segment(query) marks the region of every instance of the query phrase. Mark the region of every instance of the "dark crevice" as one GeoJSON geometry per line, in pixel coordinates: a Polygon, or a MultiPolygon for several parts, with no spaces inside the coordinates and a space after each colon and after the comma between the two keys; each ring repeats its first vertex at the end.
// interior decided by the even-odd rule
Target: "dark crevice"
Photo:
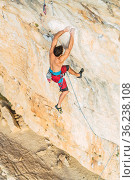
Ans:
{"type": "Polygon", "coordinates": [[[104,24],[104,23],[103,19],[102,19],[92,11],[85,5],[82,3],[80,4],[86,9],[87,9],[91,17],[91,21],[94,22],[95,22],[99,23],[104,24]]]}
{"type": "MultiPolygon", "coordinates": [[[[100,0],[102,1],[108,5],[112,5],[120,9],[120,5],[115,4],[112,2],[108,0],[100,0]]],[[[119,2],[119,1],[118,0],[118,2],[119,2]]]]}
{"type": "MultiPolygon", "coordinates": [[[[88,6],[83,4],[82,2],[81,4],[88,12],[90,16],[90,17],[87,18],[94,23],[99,23],[106,26],[107,27],[113,28],[119,30],[120,30],[119,25],[115,24],[114,24],[107,22],[99,16],[96,14],[91,10],[90,10],[88,6]]],[[[108,7],[109,9],[109,13],[113,16],[114,16],[113,13],[112,9],[110,8],[110,4],[108,7]]]]}
{"type": "Polygon", "coordinates": [[[9,100],[5,97],[0,93],[0,103],[2,107],[6,107],[9,111],[14,121],[14,124],[17,125],[18,128],[20,128],[20,126],[18,120],[18,119],[22,117],[22,116],[17,114],[15,111],[15,110],[12,109],[12,104],[8,101],[9,100]]]}

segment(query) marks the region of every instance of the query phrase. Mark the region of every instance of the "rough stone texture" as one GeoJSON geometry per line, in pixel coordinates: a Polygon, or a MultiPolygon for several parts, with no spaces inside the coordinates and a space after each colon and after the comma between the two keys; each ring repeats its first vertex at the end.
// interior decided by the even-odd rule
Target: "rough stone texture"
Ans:
{"type": "MultiPolygon", "coordinates": [[[[39,136],[30,130],[25,131],[25,133],[21,133],[21,131],[16,133],[12,133],[10,132],[8,127],[7,126],[3,129],[0,125],[0,180],[83,180],[97,180],[99,176],[89,171],[85,168],[80,165],[79,162],[72,157],[64,151],[57,148],[53,145],[45,142],[44,137],[39,136]],[[62,163],[60,167],[58,163],[58,158],[61,154],[66,157],[68,157],[69,166],[68,167],[65,165],[63,164],[62,163]]],[[[103,180],[102,177],[101,180],[103,180]]]]}
{"type": "MultiPolygon", "coordinates": [[[[53,17],[52,5],[47,0],[47,16],[41,15],[43,2],[39,0],[27,1],[14,1],[2,0],[0,3],[0,91],[11,103],[16,113],[21,115],[25,122],[32,130],[41,135],[46,136],[57,146],[66,151],[79,160],[82,165],[94,172],[100,174],[114,149],[119,142],[119,1],[111,0],[106,1],[102,0],[98,0],[54,1],[53,5],[54,13],[53,17]],[[58,100],[59,90],[57,84],[53,83],[49,84],[46,79],[46,73],[49,67],[48,53],[51,43],[51,36],[68,25],[75,27],[75,42],[69,59],[65,63],[69,63],[74,70],[79,71],[82,66],[85,69],[84,76],[81,80],[70,76],[72,82],[82,109],[94,131],[99,137],[95,136],[90,130],[81,113],[78,108],[72,89],[67,78],[70,93],[63,103],[64,114],[59,116],[55,110],[54,106],[58,100]]],[[[119,159],[116,155],[116,151],[113,157],[103,174],[103,178],[119,179],[119,159]]],[[[60,41],[66,48],[69,38],[68,33],[60,37],[60,41]]]]}
{"type": "Polygon", "coordinates": [[[5,121],[6,119],[9,126],[11,131],[14,132],[18,130],[18,126],[16,122],[12,116],[9,110],[5,107],[1,108],[1,112],[3,114],[0,116],[4,117],[5,121]]]}
{"type": "Polygon", "coordinates": [[[69,167],[69,163],[66,156],[62,154],[60,154],[58,158],[65,166],[69,167]]]}

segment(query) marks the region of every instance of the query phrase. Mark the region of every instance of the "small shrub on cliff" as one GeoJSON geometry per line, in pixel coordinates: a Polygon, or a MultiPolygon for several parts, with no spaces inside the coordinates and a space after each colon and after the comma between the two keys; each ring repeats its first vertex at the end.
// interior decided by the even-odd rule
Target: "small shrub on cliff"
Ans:
{"type": "Polygon", "coordinates": [[[35,25],[37,28],[39,26],[36,22],[35,25]]]}

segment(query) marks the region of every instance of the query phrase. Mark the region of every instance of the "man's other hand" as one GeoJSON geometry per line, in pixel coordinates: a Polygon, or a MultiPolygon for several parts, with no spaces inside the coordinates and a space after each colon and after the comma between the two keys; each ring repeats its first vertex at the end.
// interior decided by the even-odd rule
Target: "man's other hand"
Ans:
{"type": "Polygon", "coordinates": [[[64,30],[65,32],[69,32],[70,30],[70,26],[67,26],[64,30]]]}
{"type": "Polygon", "coordinates": [[[72,35],[74,35],[75,31],[75,28],[71,28],[70,33],[72,35]]]}

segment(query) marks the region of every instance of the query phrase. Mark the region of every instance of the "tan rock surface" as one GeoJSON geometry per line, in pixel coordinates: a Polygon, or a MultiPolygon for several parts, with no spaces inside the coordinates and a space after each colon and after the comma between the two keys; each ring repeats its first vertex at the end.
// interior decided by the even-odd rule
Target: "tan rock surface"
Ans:
{"type": "Polygon", "coordinates": [[[83,180],[94,180],[98,179],[99,176],[93,173],[92,173],[85,168],[80,165],[79,162],[72,157],[64,151],[57,148],[53,145],[49,146],[48,145],[45,141],[44,137],[39,136],[35,133],[33,132],[29,129],[23,133],[21,131],[16,133],[11,133],[11,132],[8,127],[2,128],[1,123],[0,121],[0,144],[2,144],[2,146],[0,146],[0,180],[64,180],[83,180]],[[62,153],[63,157],[68,157],[69,166],[67,168],[67,162],[65,165],[61,163],[61,168],[58,163],[58,158],[62,153]]]}
{"type": "MultiPolygon", "coordinates": [[[[13,108],[17,114],[21,115],[26,124],[34,131],[39,134],[47,137],[58,147],[66,151],[78,160],[84,166],[91,171],[100,174],[114,149],[119,142],[119,1],[95,1],[91,0],[79,1],[54,1],[53,5],[54,13],[53,17],[52,7],[49,1],[47,1],[47,15],[41,17],[43,1],[3,1],[0,2],[0,91],[11,103],[13,108]],[[81,107],[91,126],[94,131],[99,137],[96,137],[90,130],[88,125],[80,112],[69,81],[67,80],[70,91],[70,93],[63,103],[63,107],[64,113],[60,117],[55,110],[53,106],[57,103],[59,92],[57,84],[53,83],[49,84],[46,79],[46,73],[49,67],[48,51],[52,40],[46,38],[48,34],[52,35],[68,25],[75,27],[75,43],[70,56],[66,63],[70,64],[78,72],[82,66],[85,70],[82,81],[70,76],[81,107]]],[[[119,159],[116,155],[116,151],[104,173],[103,177],[107,179],[111,178],[116,180],[119,176],[119,159]]],[[[60,43],[67,47],[69,37],[67,33],[60,38],[60,43]]]]}
{"type": "Polygon", "coordinates": [[[9,126],[11,131],[14,132],[18,130],[18,126],[16,122],[12,116],[9,110],[5,107],[4,107],[2,108],[1,109],[2,117],[6,120],[9,126]]]}

